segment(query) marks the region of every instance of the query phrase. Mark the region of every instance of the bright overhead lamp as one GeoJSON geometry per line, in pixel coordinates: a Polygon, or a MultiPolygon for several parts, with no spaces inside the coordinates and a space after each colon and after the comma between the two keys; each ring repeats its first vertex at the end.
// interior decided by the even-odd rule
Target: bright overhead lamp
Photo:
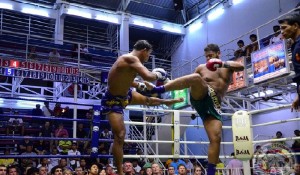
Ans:
{"type": "Polygon", "coordinates": [[[35,15],[43,16],[45,17],[49,17],[49,15],[48,11],[42,9],[32,8],[28,8],[26,7],[22,9],[21,12],[24,13],[35,15]]]}
{"type": "Polygon", "coordinates": [[[4,9],[13,10],[13,5],[8,3],[0,3],[0,9],[4,9]]]}
{"type": "Polygon", "coordinates": [[[218,8],[214,10],[213,10],[209,13],[207,18],[209,19],[207,20],[212,20],[216,19],[221,16],[224,12],[225,10],[221,7],[218,8]]]}
{"type": "Polygon", "coordinates": [[[143,21],[141,20],[133,20],[133,24],[139,26],[150,28],[154,28],[154,25],[152,23],[143,21]]]}
{"type": "Polygon", "coordinates": [[[119,24],[119,19],[118,18],[113,16],[114,15],[108,15],[101,14],[97,15],[95,19],[97,20],[104,21],[112,23],[119,24]]]}
{"type": "Polygon", "coordinates": [[[198,22],[192,23],[189,27],[189,32],[195,32],[195,31],[200,29],[203,25],[204,24],[200,21],[196,21],[198,22]]]}
{"type": "Polygon", "coordinates": [[[232,0],[232,4],[235,5],[240,3],[244,0],[232,0]]]}
{"type": "Polygon", "coordinates": [[[68,9],[67,12],[67,14],[71,15],[78,16],[91,19],[92,18],[92,14],[87,12],[85,12],[82,10],[72,9],[68,9]]]}
{"type": "Polygon", "coordinates": [[[162,27],[162,30],[167,31],[172,33],[176,33],[181,34],[182,32],[180,28],[175,26],[170,26],[166,25],[162,27]]]}

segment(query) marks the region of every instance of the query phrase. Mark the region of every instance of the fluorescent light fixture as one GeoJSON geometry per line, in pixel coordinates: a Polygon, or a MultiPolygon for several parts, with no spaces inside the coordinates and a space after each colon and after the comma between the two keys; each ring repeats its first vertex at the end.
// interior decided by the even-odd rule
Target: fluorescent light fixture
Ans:
{"type": "Polygon", "coordinates": [[[267,95],[273,94],[275,92],[272,90],[267,90],[264,92],[260,92],[260,94],[256,93],[253,94],[253,96],[258,97],[263,97],[267,95]]]}
{"type": "Polygon", "coordinates": [[[68,9],[67,14],[71,15],[78,16],[91,19],[92,17],[91,13],[85,12],[82,10],[72,9],[68,9]]]}
{"type": "Polygon", "coordinates": [[[189,26],[189,32],[195,32],[195,31],[200,29],[203,25],[204,24],[200,21],[193,23],[189,26]]]}
{"type": "Polygon", "coordinates": [[[13,10],[13,5],[8,3],[0,3],[0,9],[6,9],[13,10]]]}
{"type": "Polygon", "coordinates": [[[240,3],[244,0],[232,0],[232,4],[235,5],[240,3]]]}
{"type": "Polygon", "coordinates": [[[182,33],[180,28],[175,26],[170,26],[166,25],[162,27],[162,30],[174,33],[180,33],[178,34],[182,33]]]}
{"type": "Polygon", "coordinates": [[[154,25],[152,23],[143,21],[141,20],[133,20],[133,24],[139,26],[150,28],[154,28],[154,25]]]}
{"type": "Polygon", "coordinates": [[[42,9],[32,8],[26,8],[26,7],[22,9],[21,12],[24,13],[35,15],[43,16],[45,17],[49,17],[49,15],[48,11],[42,9]]]}
{"type": "Polygon", "coordinates": [[[112,23],[119,24],[119,19],[118,18],[113,16],[114,15],[110,15],[100,14],[101,15],[97,15],[95,19],[103,21],[106,21],[112,23]]]}
{"type": "Polygon", "coordinates": [[[212,11],[208,14],[208,20],[212,20],[216,19],[221,16],[224,12],[224,9],[221,7],[218,8],[212,11]]]}

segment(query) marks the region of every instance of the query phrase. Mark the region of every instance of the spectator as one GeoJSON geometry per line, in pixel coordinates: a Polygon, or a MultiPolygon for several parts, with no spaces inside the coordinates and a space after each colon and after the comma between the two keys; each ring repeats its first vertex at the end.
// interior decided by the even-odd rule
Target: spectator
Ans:
{"type": "Polygon", "coordinates": [[[59,63],[60,61],[60,55],[57,50],[58,49],[53,49],[49,54],[49,62],[52,63],[59,63]]]}
{"type": "Polygon", "coordinates": [[[106,175],[106,173],[105,169],[102,169],[99,173],[99,175],[106,175]]]}
{"type": "Polygon", "coordinates": [[[234,157],[234,153],[233,153],[230,155],[234,158],[233,159],[229,161],[228,166],[227,164],[226,168],[229,169],[229,175],[243,175],[242,170],[243,166],[242,162],[234,157]]]}
{"type": "Polygon", "coordinates": [[[73,118],[72,112],[70,110],[68,106],[66,106],[63,110],[62,108],[62,112],[61,117],[68,118],[73,118]]]}
{"type": "MultiPolygon", "coordinates": [[[[272,139],[279,139],[283,138],[283,135],[281,131],[277,131],[276,134],[276,136],[272,139]]],[[[283,144],[284,146],[285,142],[283,141],[276,141],[278,142],[273,142],[273,144],[277,143],[278,144],[283,144]]]]}
{"type": "Polygon", "coordinates": [[[160,175],[161,174],[160,171],[161,169],[158,163],[153,163],[151,166],[152,171],[152,175],[160,175]]]}
{"type": "Polygon", "coordinates": [[[262,154],[263,152],[263,151],[260,145],[257,145],[255,150],[254,153],[255,154],[262,154]]]}
{"type": "Polygon", "coordinates": [[[68,151],[70,150],[72,146],[72,142],[69,140],[64,140],[63,138],[68,138],[68,135],[64,134],[63,133],[62,138],[63,139],[59,141],[58,147],[60,154],[64,155],[68,155],[68,151]]]}
{"type": "Polygon", "coordinates": [[[49,144],[46,145],[46,142],[44,140],[40,140],[36,142],[35,141],[34,147],[34,151],[39,155],[44,155],[49,153],[50,149],[49,144]]]}
{"type": "Polygon", "coordinates": [[[113,168],[111,167],[113,166],[106,166],[105,171],[106,169],[106,174],[109,175],[116,175],[114,172],[113,168]]]}
{"type": "Polygon", "coordinates": [[[62,136],[66,135],[68,139],[69,136],[68,131],[65,129],[63,123],[60,123],[58,127],[55,131],[55,137],[64,137],[62,136]]]}
{"type": "MultiPolygon", "coordinates": [[[[6,130],[6,134],[9,135],[12,130],[14,135],[15,130],[16,132],[18,128],[19,129],[21,130],[20,132],[23,137],[24,135],[24,130],[25,132],[24,124],[22,118],[10,118],[8,122],[6,130]]],[[[13,114],[14,115],[19,115],[19,112],[18,111],[14,111],[13,114]]]]}
{"type": "Polygon", "coordinates": [[[269,42],[270,45],[278,42],[282,40],[283,37],[280,30],[280,26],[276,25],[274,26],[273,27],[274,35],[270,40],[270,44],[269,42]]]}
{"type": "Polygon", "coordinates": [[[187,175],[187,170],[185,165],[181,164],[179,164],[178,167],[178,175],[187,175]]]}
{"type": "MultiPolygon", "coordinates": [[[[84,130],[84,126],[83,123],[78,123],[77,128],[77,132],[76,130],[77,134],[77,138],[87,138],[88,136],[87,132],[84,130]]],[[[81,151],[82,152],[86,147],[88,143],[88,141],[79,141],[77,142],[79,151],[81,151]]]]}
{"type": "Polygon", "coordinates": [[[168,175],[175,175],[175,170],[173,166],[168,166],[168,171],[167,169],[168,175]]]}
{"type": "Polygon", "coordinates": [[[88,49],[86,45],[83,45],[81,51],[81,57],[88,61],[92,61],[92,58],[90,54],[89,53],[88,49]]]}
{"type": "Polygon", "coordinates": [[[61,158],[59,161],[59,166],[62,167],[63,170],[69,170],[73,171],[71,167],[69,166],[68,166],[67,162],[67,158],[61,158]]]}
{"type": "MultiPolygon", "coordinates": [[[[41,129],[39,133],[39,137],[52,137],[54,136],[52,128],[50,125],[50,122],[49,121],[45,121],[45,123],[43,127],[41,129]]],[[[46,140],[48,139],[44,140],[44,143],[47,148],[49,148],[48,152],[49,151],[53,150],[52,149],[53,144],[53,140],[46,140]]]]}
{"type": "Polygon", "coordinates": [[[219,159],[219,161],[216,165],[217,171],[215,175],[222,175],[225,173],[223,173],[225,166],[223,162],[219,159]]]}
{"type": "Polygon", "coordinates": [[[89,168],[88,170],[88,174],[86,175],[98,175],[99,173],[99,169],[100,169],[98,164],[96,163],[92,163],[89,168]]]}
{"type": "Polygon", "coordinates": [[[62,111],[61,104],[60,103],[56,103],[53,111],[54,112],[54,116],[56,117],[60,117],[62,115],[62,111]]]}
{"type": "MultiPolygon", "coordinates": [[[[49,168],[52,172],[52,168],[58,166],[59,162],[59,159],[61,158],[49,158],[49,168]]],[[[54,149],[53,147],[51,155],[59,155],[58,151],[55,147],[54,149]]]]}
{"type": "MultiPolygon", "coordinates": [[[[300,151],[300,139],[294,140],[294,144],[293,142],[291,149],[292,147],[292,149],[295,153],[299,153],[300,151]]],[[[294,133],[296,137],[300,137],[300,131],[298,130],[294,130],[294,133]]],[[[296,155],[296,161],[300,163],[300,155],[296,155]]]]}
{"type": "Polygon", "coordinates": [[[185,165],[187,172],[187,174],[191,174],[189,173],[193,172],[194,165],[193,167],[193,165],[188,158],[185,158],[184,161],[186,163],[186,167],[185,165]]]}
{"type": "Polygon", "coordinates": [[[141,169],[142,168],[138,165],[138,161],[139,160],[135,159],[133,161],[132,159],[132,164],[134,169],[136,173],[139,173],[141,169]]]}
{"type": "Polygon", "coordinates": [[[251,34],[250,37],[249,37],[252,43],[246,47],[246,56],[249,57],[251,56],[251,53],[257,50],[258,50],[258,48],[257,35],[253,34],[251,34]]]}
{"type": "Polygon", "coordinates": [[[87,164],[85,159],[83,158],[81,159],[80,160],[80,166],[85,173],[86,175],[87,171],[87,164]]]}
{"type": "MultiPolygon", "coordinates": [[[[21,161],[21,166],[24,167],[36,167],[37,165],[37,159],[35,158],[22,158],[21,161]]],[[[26,152],[24,152],[20,155],[28,155],[32,156],[37,155],[34,151],[33,153],[33,146],[29,145],[27,145],[26,148],[26,152]]]]}
{"type": "Polygon", "coordinates": [[[34,46],[33,45],[30,49],[27,59],[29,59],[31,61],[39,61],[38,57],[37,59],[36,47],[34,46]]]}
{"type": "Polygon", "coordinates": [[[75,58],[77,59],[78,57],[78,47],[80,49],[79,53],[80,51],[81,53],[81,48],[79,44],[74,44],[72,50],[72,56],[70,57],[75,58]]]}
{"type": "Polygon", "coordinates": [[[15,165],[11,165],[13,166],[8,167],[8,175],[20,175],[20,169],[15,165]]]}
{"type": "Polygon", "coordinates": [[[186,163],[180,159],[174,158],[172,163],[171,161],[170,167],[171,166],[173,166],[175,170],[175,174],[178,174],[178,166],[181,164],[185,166],[186,166],[186,163]]]}
{"type": "Polygon", "coordinates": [[[85,175],[85,174],[82,168],[78,166],[78,167],[75,168],[75,175],[85,175]]]}
{"type": "Polygon", "coordinates": [[[27,145],[28,146],[33,146],[33,142],[27,138],[26,139],[26,135],[23,141],[20,142],[22,143],[20,143],[18,148],[20,149],[18,150],[20,154],[21,153],[26,152],[27,145]]]}
{"type": "Polygon", "coordinates": [[[201,167],[197,165],[197,166],[194,167],[194,174],[192,175],[202,175],[202,171],[201,167]]]}
{"type": "MultiPolygon", "coordinates": [[[[76,167],[79,167],[80,163],[79,164],[80,158],[69,158],[69,165],[74,171],[76,167]]],[[[81,155],[81,154],[77,149],[77,143],[75,142],[73,142],[71,148],[68,152],[68,155],[81,155]]]]}
{"type": "Polygon", "coordinates": [[[133,175],[134,174],[133,171],[134,173],[133,169],[134,171],[132,163],[127,161],[125,162],[124,162],[123,166],[123,170],[124,174],[129,175],[133,175]]]}
{"type": "Polygon", "coordinates": [[[294,166],[294,173],[290,174],[291,175],[300,175],[300,164],[299,163],[295,163],[294,166]]]}
{"type": "MultiPolygon", "coordinates": [[[[2,168],[2,166],[6,166],[4,167],[10,166],[16,163],[14,159],[15,158],[2,158],[4,159],[0,159],[0,174],[1,175],[1,172],[4,171],[2,168]],[[2,171],[1,170],[2,169],[2,171]]],[[[6,150],[5,148],[4,155],[10,155],[10,149],[7,148],[6,150]]],[[[5,172],[7,171],[6,169],[5,172]]]]}
{"type": "MultiPolygon", "coordinates": [[[[151,166],[154,162],[155,164],[154,158],[148,158],[148,162],[144,164],[143,168],[151,168],[151,166]]],[[[154,154],[150,154],[148,155],[152,155],[154,154]]]]}
{"type": "Polygon", "coordinates": [[[7,165],[1,164],[0,165],[0,175],[7,175],[7,165]]]}
{"type": "Polygon", "coordinates": [[[42,109],[44,116],[49,117],[53,115],[53,110],[51,110],[49,106],[49,102],[44,102],[44,107],[43,105],[42,109]]]}
{"type": "Polygon", "coordinates": [[[112,139],[113,137],[112,131],[108,131],[110,130],[107,128],[105,128],[101,133],[100,137],[106,139],[112,139]]]}
{"type": "Polygon", "coordinates": [[[36,104],[36,108],[32,110],[32,115],[35,116],[44,116],[44,114],[40,107],[40,104],[36,104]]]}
{"type": "Polygon", "coordinates": [[[92,108],[90,108],[88,112],[86,114],[86,118],[88,119],[92,119],[94,115],[94,112],[92,108]]]}
{"type": "Polygon", "coordinates": [[[58,165],[56,166],[51,169],[51,175],[62,175],[63,169],[63,168],[58,165]]]}
{"type": "Polygon", "coordinates": [[[244,45],[245,47],[244,42],[243,40],[240,40],[237,42],[238,48],[239,46],[238,51],[237,49],[234,53],[235,58],[240,58],[238,57],[246,56],[246,51],[244,45]]]}
{"type": "Polygon", "coordinates": [[[152,168],[150,167],[145,168],[146,170],[146,175],[152,175],[152,168]]]}
{"type": "Polygon", "coordinates": [[[37,168],[44,167],[47,169],[47,172],[50,171],[49,166],[50,166],[49,162],[50,164],[50,159],[46,158],[41,158],[40,162],[41,163],[37,165],[37,168]]]}
{"type": "Polygon", "coordinates": [[[68,169],[64,169],[63,174],[64,175],[73,175],[73,171],[68,169]]]}
{"type": "Polygon", "coordinates": [[[47,175],[49,170],[48,171],[48,167],[44,166],[40,166],[39,168],[38,166],[39,171],[39,175],[47,175]]]}

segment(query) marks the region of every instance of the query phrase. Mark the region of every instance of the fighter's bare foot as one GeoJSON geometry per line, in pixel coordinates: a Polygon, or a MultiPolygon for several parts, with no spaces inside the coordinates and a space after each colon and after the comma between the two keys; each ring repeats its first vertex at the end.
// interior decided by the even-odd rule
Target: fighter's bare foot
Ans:
{"type": "Polygon", "coordinates": [[[144,81],[145,86],[146,84],[147,90],[151,91],[155,86],[154,84],[150,82],[144,81]]]}
{"type": "Polygon", "coordinates": [[[184,100],[184,98],[178,98],[174,99],[170,99],[166,100],[164,104],[168,106],[172,105],[176,103],[183,102],[184,100]]]}

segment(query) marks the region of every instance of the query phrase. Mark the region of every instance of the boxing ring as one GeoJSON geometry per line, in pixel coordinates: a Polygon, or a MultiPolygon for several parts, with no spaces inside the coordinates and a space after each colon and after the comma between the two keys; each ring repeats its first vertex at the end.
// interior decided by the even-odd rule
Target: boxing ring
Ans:
{"type": "MultiPolygon", "coordinates": [[[[136,126],[144,126],[144,132],[140,138],[141,139],[126,139],[125,143],[134,143],[139,144],[140,148],[142,148],[143,154],[141,155],[124,155],[124,159],[141,158],[145,159],[148,158],[153,158],[163,165],[159,159],[179,158],[198,159],[207,159],[207,155],[200,155],[188,154],[180,148],[181,143],[186,148],[189,144],[200,145],[208,145],[209,141],[194,141],[182,139],[181,131],[182,127],[187,128],[203,128],[203,125],[197,125],[181,124],[181,117],[186,114],[190,115],[195,113],[195,111],[179,110],[170,110],[153,108],[127,107],[126,110],[131,111],[144,111],[144,122],[125,121],[125,125],[136,126]],[[157,123],[156,119],[154,123],[145,121],[147,115],[145,111],[158,112],[161,114],[170,115],[164,117],[172,117],[172,123],[157,123]],[[169,140],[165,139],[160,141],[157,136],[159,133],[160,128],[167,127],[172,128],[172,138],[169,140]],[[147,140],[146,131],[146,126],[150,126],[155,127],[155,138],[151,140],[147,140]],[[165,147],[164,144],[172,144],[172,154],[167,154],[158,151],[158,147],[165,147]],[[154,155],[147,155],[152,154],[154,155]]],[[[100,120],[100,106],[94,105],[74,103],[65,103],[67,104],[75,106],[79,105],[92,106],[94,107],[94,116],[93,120],[83,119],[78,119],[75,117],[72,119],[39,116],[21,115],[11,115],[1,114],[0,117],[19,118],[27,118],[46,121],[47,120],[65,122],[73,122],[73,129],[77,122],[86,123],[92,126],[92,133],[90,138],[76,138],[76,130],[73,130],[73,137],[69,138],[44,137],[14,136],[0,136],[0,140],[22,140],[26,139],[34,141],[35,140],[51,140],[55,141],[58,140],[81,141],[90,141],[91,143],[92,151],[90,155],[11,155],[1,155],[1,158],[77,158],[112,158],[113,156],[108,154],[106,155],[98,154],[98,143],[101,142],[112,143],[112,139],[99,139],[100,124],[107,124],[108,120],[100,120]]],[[[275,139],[252,141],[251,144],[252,147],[257,144],[270,143],[282,141],[296,140],[300,138],[300,137],[289,137],[287,138],[275,139]]],[[[282,123],[299,121],[300,118],[296,118],[292,119],[272,121],[270,122],[251,125],[252,130],[256,127],[271,125],[282,123]]],[[[256,114],[287,108],[291,105],[284,105],[260,110],[255,110],[247,112],[250,116],[256,114]]],[[[245,173],[251,171],[249,160],[243,162],[243,168],[245,173]]],[[[220,155],[220,159],[231,159],[231,155],[220,155]]],[[[285,155],[290,156],[300,155],[300,153],[287,152],[285,155]]],[[[221,145],[234,145],[234,142],[221,142],[221,145]]],[[[232,130],[232,126],[223,126],[222,130],[232,130]]],[[[223,113],[222,116],[230,116],[235,115],[230,113],[223,113]]],[[[44,100],[30,100],[32,101],[45,102],[44,100]]],[[[264,157],[265,155],[256,155],[256,157],[264,157]]],[[[13,98],[20,100],[29,100],[27,99],[13,98]]],[[[47,101],[51,103],[57,103],[54,101],[47,101]]],[[[252,153],[251,156],[255,157],[252,153]]],[[[272,156],[272,154],[267,155],[272,156]]],[[[75,109],[74,112],[76,114],[75,109]]]]}

